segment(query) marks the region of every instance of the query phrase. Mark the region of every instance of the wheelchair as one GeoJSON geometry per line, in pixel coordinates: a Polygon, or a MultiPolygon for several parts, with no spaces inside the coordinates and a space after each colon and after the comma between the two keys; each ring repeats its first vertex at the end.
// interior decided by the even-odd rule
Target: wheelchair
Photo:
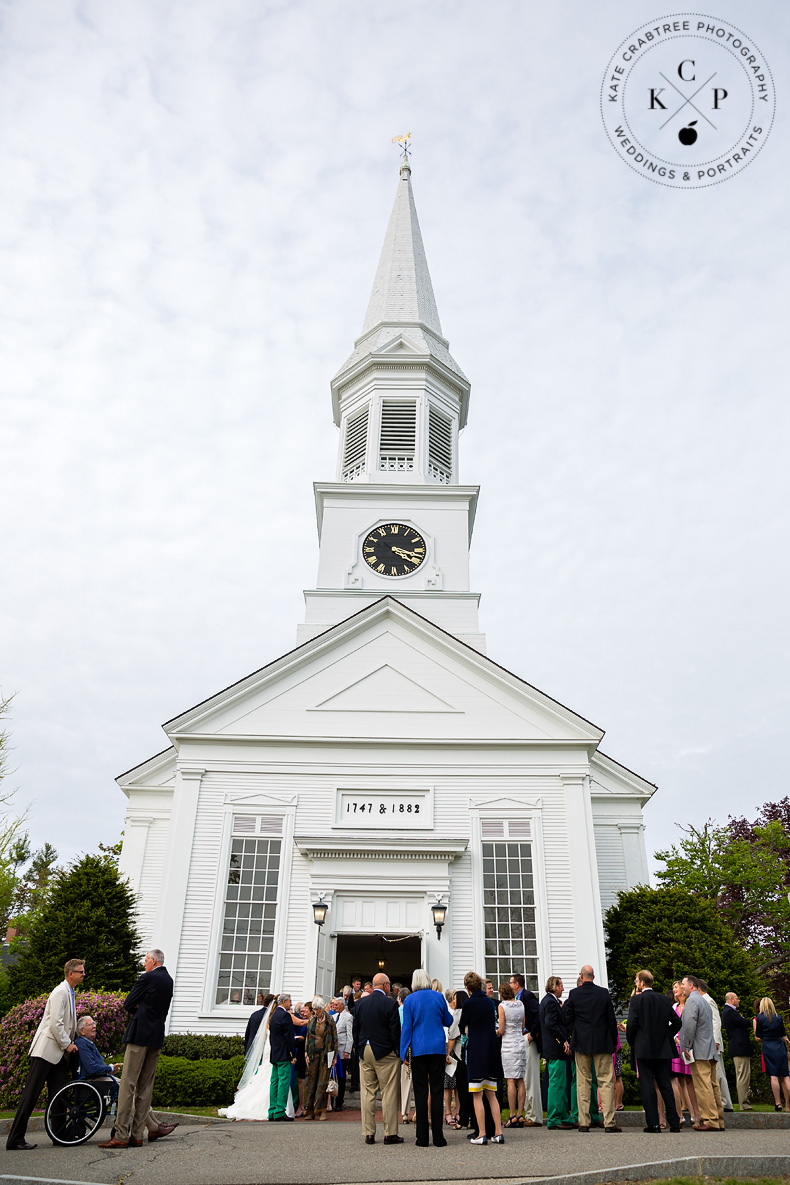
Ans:
{"type": "Polygon", "coordinates": [[[88,1142],[101,1127],[108,1114],[115,1117],[117,1102],[117,1086],[113,1079],[98,1078],[94,1079],[75,1079],[59,1089],[48,1103],[44,1118],[45,1131],[54,1144],[61,1146],[78,1146],[88,1142]]]}

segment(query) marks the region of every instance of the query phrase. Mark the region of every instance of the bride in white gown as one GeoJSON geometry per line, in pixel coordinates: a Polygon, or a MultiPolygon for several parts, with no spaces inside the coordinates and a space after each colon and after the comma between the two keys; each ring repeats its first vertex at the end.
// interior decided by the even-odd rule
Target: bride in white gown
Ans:
{"type": "MultiPolygon", "coordinates": [[[[244,1070],[237,1088],[233,1104],[218,1111],[219,1116],[239,1120],[268,1121],[270,1097],[271,1065],[269,1053],[269,1021],[277,1003],[276,997],[267,1009],[245,1062],[244,1070]]],[[[294,1111],[292,1096],[289,1092],[286,1114],[293,1117],[294,1111]]]]}

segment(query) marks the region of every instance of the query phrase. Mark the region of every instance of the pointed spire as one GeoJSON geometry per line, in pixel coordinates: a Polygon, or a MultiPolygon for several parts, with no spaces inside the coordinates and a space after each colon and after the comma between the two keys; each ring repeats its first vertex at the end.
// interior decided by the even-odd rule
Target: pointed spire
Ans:
{"type": "Polygon", "coordinates": [[[428,267],[411,186],[411,170],[408,157],[405,153],[401,160],[399,183],[362,331],[363,336],[379,324],[421,323],[432,332],[442,337],[442,331],[428,267]]]}

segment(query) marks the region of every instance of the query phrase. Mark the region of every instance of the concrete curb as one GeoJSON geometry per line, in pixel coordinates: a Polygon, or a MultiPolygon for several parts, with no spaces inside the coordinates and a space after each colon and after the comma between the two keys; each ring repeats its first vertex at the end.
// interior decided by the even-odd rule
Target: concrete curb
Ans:
{"type": "Polygon", "coordinates": [[[653,1180],[679,1176],[708,1177],[741,1177],[782,1176],[790,1175],[790,1156],[728,1156],[724,1155],[680,1158],[603,1169],[574,1174],[551,1177],[524,1177],[524,1183],[538,1182],[542,1185],[593,1185],[613,1181],[630,1181],[653,1180]]]}
{"type": "MultiPolygon", "coordinates": [[[[228,1120],[215,1116],[196,1115],[183,1113],[169,1112],[157,1110],[156,1114],[163,1123],[177,1123],[185,1125],[206,1125],[228,1123],[228,1120]]],[[[27,1132],[40,1133],[45,1131],[43,1116],[34,1116],[28,1121],[27,1132]]],[[[0,1122],[0,1137],[8,1135],[13,1120],[3,1118],[0,1122]]],[[[4,1179],[0,1175],[0,1180],[4,1179]]]]}
{"type": "MultiPolygon", "coordinates": [[[[725,1112],[724,1121],[726,1130],[777,1130],[786,1129],[790,1132],[790,1113],[780,1112],[725,1112]]],[[[645,1124],[645,1116],[643,1111],[628,1111],[616,1113],[616,1122],[624,1128],[643,1128],[645,1124]]],[[[686,1126],[690,1123],[687,1117],[686,1126]]]]}

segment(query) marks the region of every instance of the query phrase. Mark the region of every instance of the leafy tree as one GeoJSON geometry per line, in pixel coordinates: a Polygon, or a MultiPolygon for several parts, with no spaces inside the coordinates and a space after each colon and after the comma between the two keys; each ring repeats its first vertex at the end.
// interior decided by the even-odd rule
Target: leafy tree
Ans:
{"type": "Polygon", "coordinates": [[[33,919],[43,905],[55,874],[58,870],[56,864],[58,854],[55,848],[48,842],[32,856],[27,835],[20,843],[20,864],[29,862],[28,867],[22,872],[18,871],[12,901],[12,911],[11,926],[16,933],[15,942],[26,934],[33,919]]]}
{"type": "Polygon", "coordinates": [[[748,953],[758,975],[771,979],[773,990],[785,996],[790,985],[790,905],[787,894],[790,889],[790,798],[779,802],[764,804],[755,822],[731,818],[726,825],[717,825],[711,819],[701,828],[682,828],[684,838],[670,848],[657,852],[655,857],[665,865],[656,874],[656,880],[668,887],[676,887],[714,901],[721,916],[731,929],[736,940],[748,953]]]}
{"type": "Polygon", "coordinates": [[[608,952],[609,986],[617,1004],[625,1010],[634,985],[634,976],[643,967],[654,973],[656,990],[664,991],[686,974],[696,974],[706,979],[712,996],[722,1002],[727,991],[734,991],[746,1002],[765,994],[765,984],[753,968],[747,953],[734,942],[732,932],[722,920],[713,902],[676,887],[652,889],[644,885],[618,895],[617,902],[607,912],[604,920],[608,952]]]}
{"type": "Polygon", "coordinates": [[[11,1003],[21,1002],[51,989],[62,977],[64,964],[69,958],[80,957],[86,961],[86,983],[92,990],[127,991],[140,970],[136,953],[139,943],[135,920],[135,898],[127,882],[120,877],[114,863],[104,855],[85,855],[66,870],[56,871],[44,903],[32,920],[26,937],[21,942],[21,952],[17,961],[8,971],[8,993],[11,1003]]]}

